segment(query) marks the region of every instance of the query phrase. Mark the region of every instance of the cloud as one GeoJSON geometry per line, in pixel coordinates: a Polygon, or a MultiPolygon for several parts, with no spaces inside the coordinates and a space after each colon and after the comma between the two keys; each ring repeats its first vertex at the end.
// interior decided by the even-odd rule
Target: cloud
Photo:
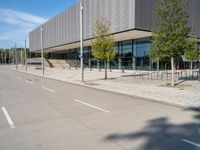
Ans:
{"type": "MultiPolygon", "coordinates": [[[[5,42],[10,43],[7,41],[21,41],[25,38],[24,37],[28,35],[28,33],[36,27],[42,24],[47,21],[47,19],[40,17],[27,13],[17,11],[9,9],[4,9],[0,8],[0,27],[1,25],[0,34],[0,44],[3,45],[5,46],[3,47],[9,47],[7,43],[5,42]]],[[[18,42],[20,43],[22,42],[18,42]]]]}
{"type": "Polygon", "coordinates": [[[47,21],[47,20],[41,17],[38,17],[31,14],[17,11],[8,9],[1,9],[0,7],[0,21],[6,23],[14,25],[25,25],[26,27],[26,24],[30,25],[34,25],[41,24],[47,21]]]}

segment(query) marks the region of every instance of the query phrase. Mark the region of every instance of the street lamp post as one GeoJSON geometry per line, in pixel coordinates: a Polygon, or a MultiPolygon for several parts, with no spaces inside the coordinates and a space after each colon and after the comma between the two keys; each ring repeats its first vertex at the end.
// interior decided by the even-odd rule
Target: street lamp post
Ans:
{"type": "Polygon", "coordinates": [[[21,54],[20,59],[21,57],[20,61],[22,62],[20,62],[22,66],[23,64],[23,50],[21,46],[20,56],[21,54]]]}
{"type": "Polygon", "coordinates": [[[6,59],[7,61],[6,54],[6,48],[5,50],[5,68],[6,66],[7,62],[6,59]]]}
{"type": "Polygon", "coordinates": [[[84,82],[84,73],[83,58],[83,4],[81,0],[80,3],[80,53],[81,67],[81,81],[84,82]]]}
{"type": "Polygon", "coordinates": [[[41,26],[41,58],[42,72],[43,76],[44,74],[44,58],[43,45],[43,28],[41,26]]]}
{"type": "Polygon", "coordinates": [[[11,66],[12,62],[12,46],[10,49],[10,62],[9,60],[11,66]]]}
{"type": "Polygon", "coordinates": [[[14,65],[14,47],[12,47],[11,50],[11,62],[12,60],[11,64],[14,65]]]}
{"type": "Polygon", "coordinates": [[[9,47],[8,54],[8,66],[10,63],[10,49],[9,47]]]}
{"type": "Polygon", "coordinates": [[[18,59],[16,46],[16,41],[15,44],[15,60],[16,70],[18,70],[18,59]]]}
{"type": "Polygon", "coordinates": [[[27,73],[27,57],[26,44],[26,36],[25,39],[25,55],[24,53],[25,59],[24,57],[25,69],[27,73]]]}
{"type": "Polygon", "coordinates": [[[3,67],[3,52],[1,48],[1,64],[3,67]]]}

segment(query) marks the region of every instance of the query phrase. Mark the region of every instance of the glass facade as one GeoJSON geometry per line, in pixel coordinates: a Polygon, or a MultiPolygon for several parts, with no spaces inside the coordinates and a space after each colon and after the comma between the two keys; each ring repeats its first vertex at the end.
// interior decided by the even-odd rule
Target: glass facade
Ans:
{"type": "MultiPolygon", "coordinates": [[[[111,69],[131,69],[142,70],[146,70],[150,69],[149,53],[149,49],[151,44],[151,38],[145,38],[141,39],[131,40],[116,42],[115,45],[114,49],[117,51],[117,55],[114,60],[110,61],[109,65],[111,69]]],[[[84,63],[85,67],[90,68],[90,67],[94,68],[101,67],[99,68],[104,68],[104,62],[102,61],[98,61],[92,56],[91,47],[92,46],[86,46],[88,47],[84,47],[83,52],[84,63]]],[[[64,51],[54,53],[54,58],[59,59],[66,59],[64,60],[75,62],[75,60],[80,62],[79,58],[80,52],[80,48],[75,48],[77,49],[72,49],[64,51]]]]}
{"type": "MultiPolygon", "coordinates": [[[[116,42],[115,45],[114,49],[117,51],[117,55],[114,60],[111,60],[109,65],[111,69],[128,69],[145,70],[150,69],[149,56],[149,50],[151,42],[151,38],[145,38],[143,39],[131,40],[116,42]]],[[[96,67],[104,68],[104,62],[102,61],[98,61],[92,56],[91,47],[92,46],[87,46],[89,47],[84,47],[83,52],[84,63],[85,67],[91,68],[98,68],[96,67]]],[[[74,48],[76,49],[72,49],[64,51],[53,53],[52,58],[60,59],[64,59],[68,61],[76,62],[79,61],[80,48],[74,48]]]]}
{"type": "Polygon", "coordinates": [[[138,40],[140,41],[136,41],[136,50],[135,54],[136,62],[136,69],[139,70],[150,70],[150,65],[151,67],[149,56],[149,51],[151,43],[151,41],[149,40],[142,40],[144,41],[140,40],[142,41],[138,40]]]}
{"type": "MultiPolygon", "coordinates": [[[[109,62],[109,65],[110,69],[118,69],[139,70],[155,70],[157,69],[156,64],[157,66],[157,63],[149,58],[149,52],[151,44],[151,38],[149,37],[150,38],[146,38],[131,40],[116,42],[115,45],[114,49],[116,50],[117,54],[115,58],[109,62]]],[[[72,49],[53,53],[51,53],[52,59],[63,59],[67,61],[73,67],[79,67],[80,63],[79,54],[80,56],[80,48],[74,48],[76,49],[72,49]]],[[[83,54],[84,66],[87,68],[104,68],[104,63],[105,62],[96,60],[92,55],[91,46],[84,47],[83,54]]],[[[171,65],[170,64],[170,60],[166,59],[167,60],[160,61],[160,69],[163,70],[170,69],[171,65]]],[[[179,60],[177,69],[181,69],[188,68],[190,63],[186,62],[185,62],[181,59],[179,60]]],[[[198,47],[200,48],[200,43],[198,43],[198,47]]]]}

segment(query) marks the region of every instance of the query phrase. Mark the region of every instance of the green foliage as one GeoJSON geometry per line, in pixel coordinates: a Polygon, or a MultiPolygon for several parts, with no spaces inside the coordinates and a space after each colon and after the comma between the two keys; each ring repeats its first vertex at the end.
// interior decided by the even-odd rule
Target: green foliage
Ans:
{"type": "Polygon", "coordinates": [[[161,58],[162,56],[162,54],[158,46],[161,45],[157,42],[160,42],[156,40],[156,39],[155,37],[151,47],[150,52],[149,54],[150,58],[154,59],[158,59],[157,60],[161,58]]]}
{"type": "Polygon", "coordinates": [[[153,33],[153,38],[154,40],[152,46],[151,53],[152,57],[167,58],[171,58],[172,81],[172,86],[174,86],[175,79],[174,76],[174,60],[180,56],[184,54],[184,52],[190,48],[191,46],[191,42],[189,41],[189,37],[191,33],[191,28],[188,27],[188,24],[189,20],[187,12],[186,13],[187,7],[187,0],[160,0],[156,8],[157,22],[156,30],[153,33]]]}
{"type": "Polygon", "coordinates": [[[29,52],[29,58],[34,58],[41,57],[41,52],[29,52]]]}
{"type": "Polygon", "coordinates": [[[193,38],[189,40],[188,41],[189,48],[186,50],[184,56],[185,54],[185,58],[191,61],[196,61],[200,60],[200,50],[197,46],[197,42],[195,38],[193,38]]]}
{"type": "Polygon", "coordinates": [[[161,58],[165,57],[172,58],[176,58],[181,55],[185,53],[183,52],[189,47],[190,47],[188,40],[188,36],[190,35],[191,31],[191,30],[188,26],[188,15],[185,10],[186,10],[187,4],[187,0],[160,0],[160,1],[156,8],[156,13],[158,20],[158,25],[156,30],[154,31],[153,36],[154,41],[153,41],[151,53],[152,57],[157,57],[161,58]]]}
{"type": "Polygon", "coordinates": [[[116,51],[114,49],[114,39],[112,35],[109,35],[109,32],[110,24],[105,18],[101,17],[97,19],[95,24],[94,25],[93,30],[94,40],[92,40],[92,53],[95,58],[99,60],[104,60],[106,61],[114,59],[116,55],[116,51]]]}

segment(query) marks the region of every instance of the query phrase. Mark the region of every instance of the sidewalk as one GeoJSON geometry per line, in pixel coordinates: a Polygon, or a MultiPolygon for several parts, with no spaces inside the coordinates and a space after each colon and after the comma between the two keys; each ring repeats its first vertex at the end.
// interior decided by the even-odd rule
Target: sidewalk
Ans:
{"type": "MultiPolygon", "coordinates": [[[[132,96],[143,98],[148,100],[161,102],[170,104],[182,107],[200,107],[200,81],[186,81],[180,84],[180,87],[175,87],[175,88],[163,86],[167,83],[167,81],[149,80],[135,79],[130,76],[133,75],[133,71],[129,71],[122,73],[119,71],[115,71],[109,72],[108,70],[108,75],[109,79],[104,81],[104,71],[100,71],[96,70],[90,71],[89,69],[85,69],[84,74],[85,72],[85,81],[83,84],[80,80],[80,70],[70,69],[72,70],[66,69],[59,69],[47,68],[45,71],[45,75],[43,76],[41,70],[37,70],[32,67],[28,67],[28,72],[26,73],[32,74],[49,78],[63,81],[81,85],[107,91],[114,92],[127,95],[132,96]]],[[[18,71],[25,72],[24,66],[19,67],[18,71]]],[[[15,70],[15,66],[7,66],[7,68],[15,70]]]]}

